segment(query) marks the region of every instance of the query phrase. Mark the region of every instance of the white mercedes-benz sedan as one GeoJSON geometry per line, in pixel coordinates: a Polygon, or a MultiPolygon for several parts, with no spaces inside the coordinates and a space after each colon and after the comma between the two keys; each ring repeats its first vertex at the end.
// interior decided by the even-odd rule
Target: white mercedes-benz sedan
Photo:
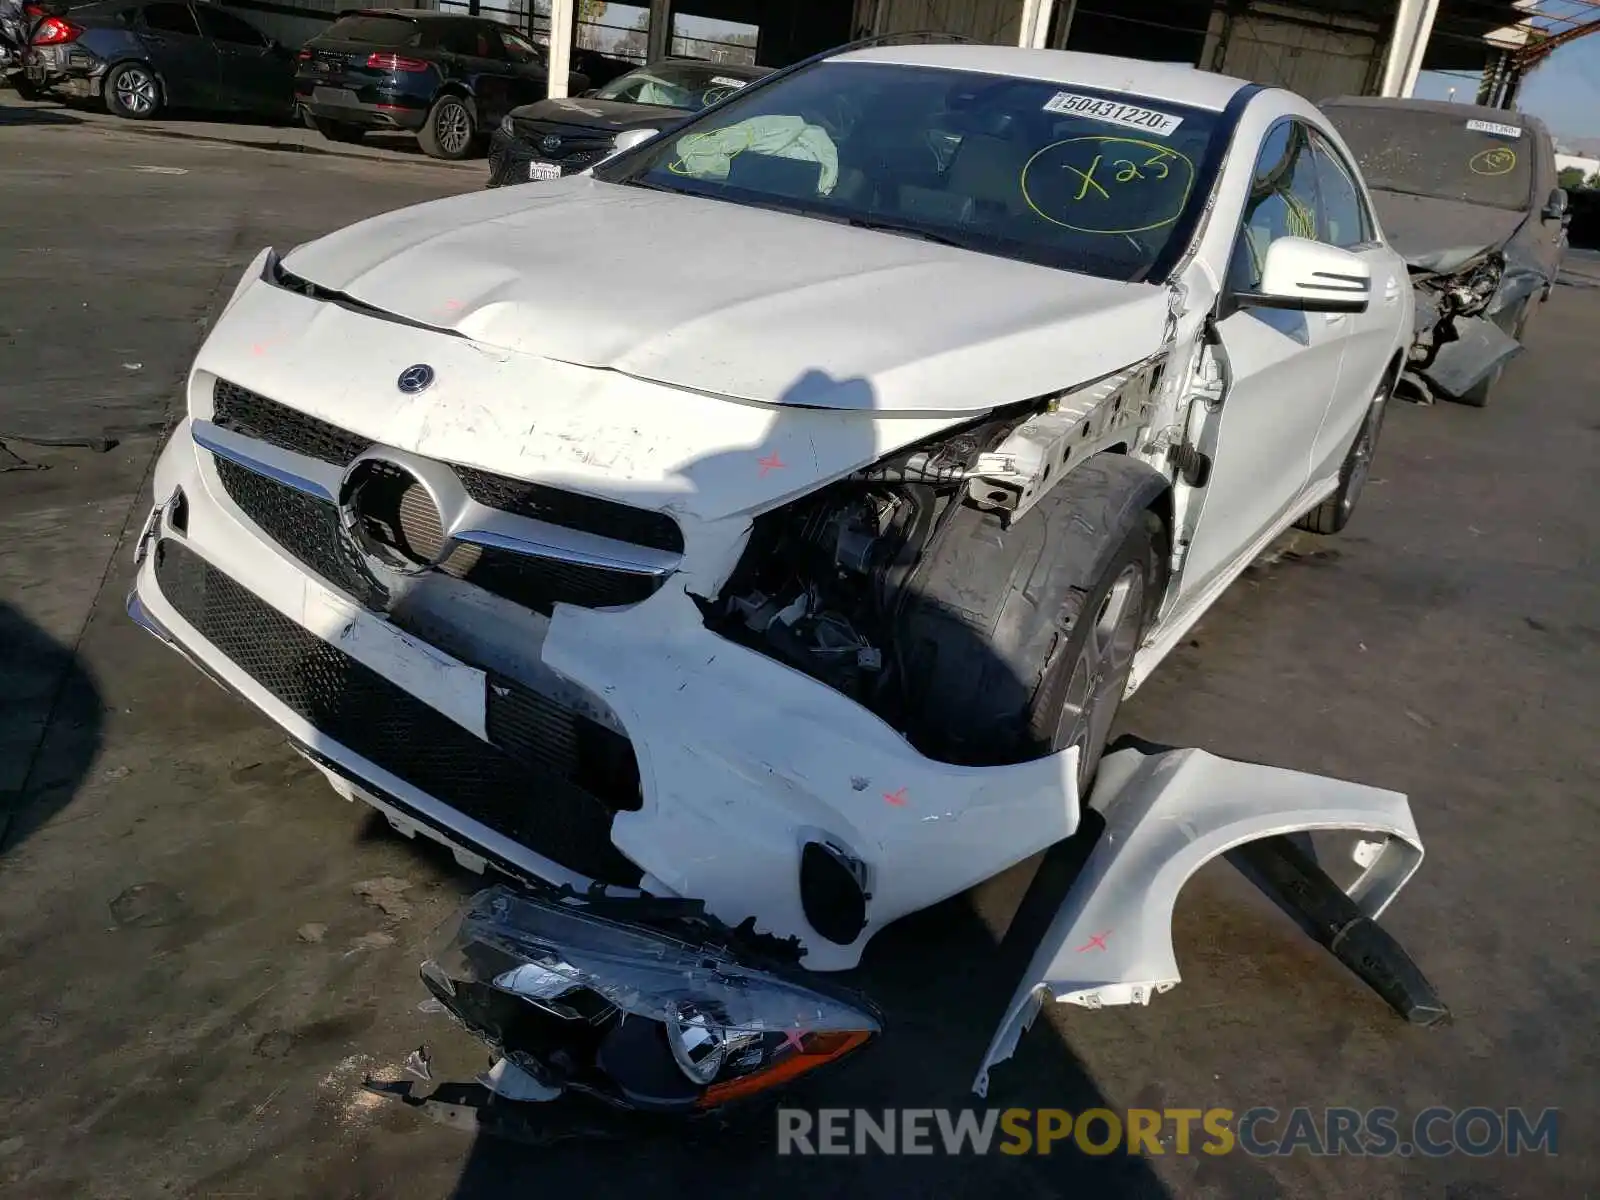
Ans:
{"type": "MultiPolygon", "coordinates": [[[[1356,505],[1412,327],[1412,291],[1341,140],[1317,108],[1295,95],[1184,67],[991,45],[923,45],[844,50],[777,72],[576,176],[400,209],[251,264],[196,358],[183,418],[160,459],[130,613],[282,728],[343,793],[529,887],[699,901],[712,919],[792,942],[811,971],[853,967],[873,933],[1073,835],[1118,707],[1250,561],[1290,525],[1334,534],[1356,505]]],[[[723,996],[660,1008],[686,1079],[709,1088],[802,1046],[731,1039],[723,996]]],[[[559,913],[523,925],[530,972],[496,975],[494,985],[545,1006],[603,968],[560,961],[559,913]]],[[[817,1001],[811,1033],[868,1029],[873,1019],[817,1001]]],[[[1152,807],[1190,832],[1210,818],[1186,800],[1152,807]]],[[[1148,997],[1138,975],[1094,994],[1094,1004],[1148,997]]],[[[521,911],[504,901],[477,916],[486,928],[521,911]]],[[[1127,893],[1157,884],[1128,863],[1127,893]]]]}

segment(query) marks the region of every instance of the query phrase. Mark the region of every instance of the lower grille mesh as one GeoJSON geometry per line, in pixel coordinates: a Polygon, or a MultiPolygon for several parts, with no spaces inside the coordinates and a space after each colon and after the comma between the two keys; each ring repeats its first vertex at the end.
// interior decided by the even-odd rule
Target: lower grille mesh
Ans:
{"type": "MultiPolygon", "coordinates": [[[[156,547],[156,581],[165,599],[206,639],[276,698],[331,739],[464,814],[563,866],[608,883],[636,886],[642,875],[609,841],[613,811],[599,797],[554,772],[575,764],[577,739],[558,727],[547,700],[500,679],[488,690],[488,727],[507,737],[506,748],[484,742],[436,710],[295,623],[177,541],[165,538],[156,547]]],[[[611,739],[608,749],[626,756],[626,765],[599,768],[625,772],[632,762],[631,747],[608,731],[596,730],[611,739]]]]}

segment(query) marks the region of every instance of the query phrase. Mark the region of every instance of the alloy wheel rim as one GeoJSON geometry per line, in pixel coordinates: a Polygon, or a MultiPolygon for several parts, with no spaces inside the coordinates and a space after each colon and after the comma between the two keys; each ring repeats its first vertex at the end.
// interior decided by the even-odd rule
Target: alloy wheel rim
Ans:
{"type": "Polygon", "coordinates": [[[459,152],[466,144],[470,136],[470,120],[464,107],[459,104],[447,104],[441,108],[437,121],[438,139],[442,147],[451,153],[459,152]]]}
{"type": "Polygon", "coordinates": [[[155,102],[155,86],[153,78],[140,68],[130,67],[119,73],[114,89],[119,104],[130,112],[145,113],[153,110],[155,102]]]}
{"type": "Polygon", "coordinates": [[[1145,580],[1138,564],[1130,563],[1124,567],[1106,594],[1081,647],[1066,688],[1055,744],[1061,750],[1075,745],[1079,749],[1078,782],[1081,797],[1086,795],[1127,681],[1142,624],[1145,580]]]}
{"type": "Polygon", "coordinates": [[[1381,426],[1389,391],[1385,388],[1376,395],[1354,452],[1349,479],[1344,490],[1343,507],[1348,511],[1353,507],[1367,480],[1374,455],[1378,431],[1381,426]]]}

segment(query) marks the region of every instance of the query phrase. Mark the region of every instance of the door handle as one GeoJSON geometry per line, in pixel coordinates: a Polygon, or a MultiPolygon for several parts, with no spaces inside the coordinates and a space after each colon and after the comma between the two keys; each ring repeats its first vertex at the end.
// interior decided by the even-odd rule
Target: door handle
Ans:
{"type": "Polygon", "coordinates": [[[1325,313],[1325,320],[1328,325],[1337,325],[1344,322],[1348,319],[1348,315],[1344,313],[1325,313]]]}

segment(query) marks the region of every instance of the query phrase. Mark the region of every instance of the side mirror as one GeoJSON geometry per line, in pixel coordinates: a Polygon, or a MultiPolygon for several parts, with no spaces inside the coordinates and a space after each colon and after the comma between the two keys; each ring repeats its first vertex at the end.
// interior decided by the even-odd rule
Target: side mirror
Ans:
{"type": "Polygon", "coordinates": [[[1555,188],[1550,194],[1541,215],[1544,221],[1565,219],[1569,208],[1569,195],[1563,188],[1555,188]]]}
{"type": "Polygon", "coordinates": [[[653,128],[627,129],[616,136],[613,145],[613,153],[621,153],[627,151],[652,139],[659,131],[653,128]]]}
{"type": "Polygon", "coordinates": [[[1358,255],[1340,248],[1300,237],[1282,237],[1269,244],[1257,291],[1235,293],[1233,298],[1238,308],[1258,307],[1329,313],[1360,313],[1368,309],[1372,285],[1370,268],[1358,255]]]}

